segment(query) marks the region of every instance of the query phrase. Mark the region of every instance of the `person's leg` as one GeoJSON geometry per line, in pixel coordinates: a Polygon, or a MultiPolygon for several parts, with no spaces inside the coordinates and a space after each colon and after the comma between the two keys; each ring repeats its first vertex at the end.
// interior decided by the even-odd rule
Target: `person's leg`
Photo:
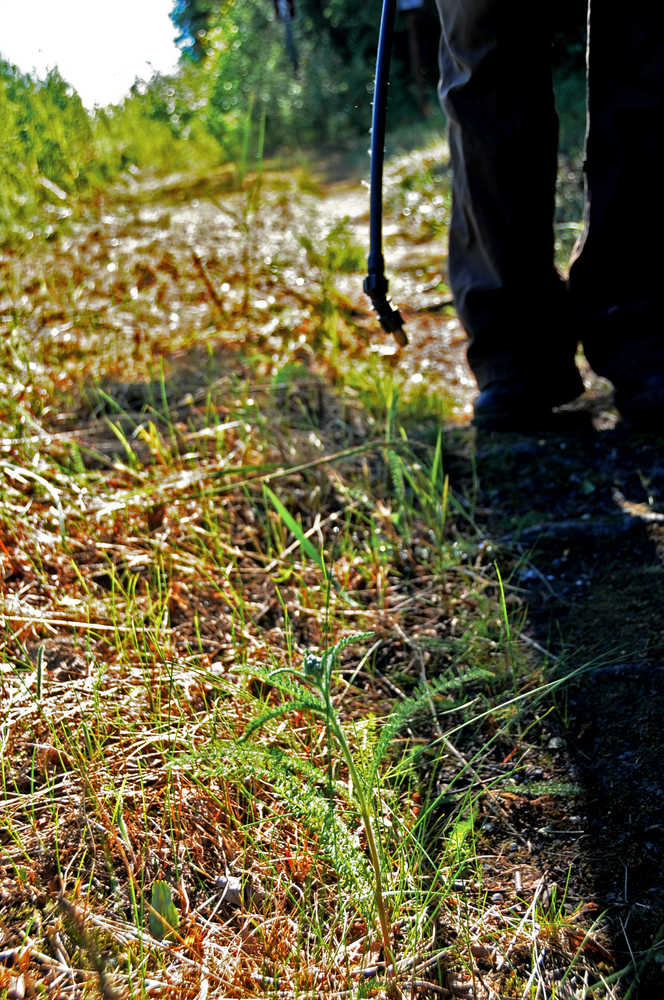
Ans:
{"type": "Polygon", "coordinates": [[[591,7],[589,20],[588,101],[588,130],[585,164],[587,202],[585,231],[569,271],[570,299],[582,321],[582,338],[586,356],[593,369],[615,383],[617,403],[627,414],[633,401],[637,409],[642,404],[664,415],[664,326],[661,313],[661,242],[664,223],[664,21],[657,4],[636,0],[628,14],[614,5],[596,1],[591,7]]]}
{"type": "Polygon", "coordinates": [[[437,0],[442,23],[440,97],[447,116],[453,176],[453,204],[449,243],[449,278],[456,306],[469,338],[468,360],[481,390],[501,382],[531,394],[545,408],[571,400],[584,389],[574,364],[576,341],[566,317],[566,290],[553,265],[553,226],[558,128],[551,77],[551,39],[548,4],[536,5],[527,0],[437,0]]]}

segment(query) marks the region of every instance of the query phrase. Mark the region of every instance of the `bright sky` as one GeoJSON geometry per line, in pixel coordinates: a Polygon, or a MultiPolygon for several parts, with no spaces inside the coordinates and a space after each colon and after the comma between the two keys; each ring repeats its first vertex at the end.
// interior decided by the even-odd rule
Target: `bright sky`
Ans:
{"type": "Polygon", "coordinates": [[[137,77],[147,79],[156,71],[168,73],[175,67],[179,53],[174,41],[176,30],[169,17],[174,0],[0,0],[0,55],[26,72],[35,72],[42,77],[48,69],[57,66],[61,74],[78,92],[86,106],[103,105],[121,100],[137,77]]]}

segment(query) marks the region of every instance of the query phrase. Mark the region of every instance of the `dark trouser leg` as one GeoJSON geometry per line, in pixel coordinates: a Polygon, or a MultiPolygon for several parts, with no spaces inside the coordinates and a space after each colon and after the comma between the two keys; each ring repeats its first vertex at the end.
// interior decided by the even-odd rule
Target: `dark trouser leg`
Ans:
{"type": "Polygon", "coordinates": [[[664,222],[664,19],[658,5],[649,0],[635,0],[629,10],[597,0],[591,6],[589,25],[589,123],[585,165],[587,196],[585,233],[570,269],[570,295],[576,311],[582,318],[584,351],[593,368],[619,385],[635,376],[643,378],[653,365],[664,374],[664,326],[661,314],[661,241],[664,222]]]}
{"type": "Polygon", "coordinates": [[[453,201],[449,253],[449,276],[458,311],[469,337],[468,359],[481,389],[499,378],[539,384],[552,403],[564,402],[583,390],[573,364],[576,342],[565,316],[566,291],[553,265],[553,224],[558,126],[554,103],[550,61],[551,37],[548,22],[549,6],[524,0],[437,0],[442,23],[440,96],[448,118],[453,175],[453,201]]]}

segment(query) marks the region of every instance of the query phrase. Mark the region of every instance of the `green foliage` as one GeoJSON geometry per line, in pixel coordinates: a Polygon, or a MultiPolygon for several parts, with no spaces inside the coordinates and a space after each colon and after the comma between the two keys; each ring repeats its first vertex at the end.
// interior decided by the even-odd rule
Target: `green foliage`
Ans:
{"type": "MultiPolygon", "coordinates": [[[[353,899],[358,909],[366,918],[370,918],[373,899],[373,887],[370,867],[353,831],[357,821],[357,815],[354,808],[346,819],[343,809],[335,808],[333,799],[329,793],[329,774],[297,755],[287,753],[277,747],[244,742],[241,753],[236,745],[219,744],[213,753],[209,754],[212,766],[209,777],[221,775],[246,791],[254,786],[268,790],[287,806],[287,814],[295,816],[304,823],[327,862],[333,866],[340,885],[353,899]]],[[[201,759],[192,759],[191,764],[200,778],[201,759]]],[[[337,789],[341,795],[348,790],[345,784],[338,782],[337,789]]],[[[255,677],[263,679],[270,675],[252,671],[255,677]]],[[[263,725],[275,716],[262,715],[263,725]]]]}
{"type": "MultiPolygon", "coordinates": [[[[252,161],[256,156],[296,147],[338,146],[368,131],[379,7],[357,6],[346,0],[333,0],[322,6],[312,0],[298,1],[290,38],[297,50],[299,70],[295,72],[283,24],[277,19],[273,3],[248,4],[233,0],[178,0],[171,16],[181,32],[180,42],[190,41],[178,71],[171,76],[156,74],[149,82],[137,81],[128,97],[119,105],[88,113],[74,89],[54,69],[41,81],[0,60],[0,243],[29,229],[39,231],[72,213],[71,199],[114,180],[122,172],[134,167],[160,172],[209,168],[221,159],[236,163],[252,161]]],[[[361,264],[343,226],[329,240],[325,265],[334,270],[351,270],[361,264]]],[[[405,68],[397,55],[392,72],[392,113],[412,110],[405,68]]]]}
{"type": "MultiPolygon", "coordinates": [[[[349,635],[322,652],[306,651],[301,670],[286,668],[274,671],[251,669],[251,675],[282,695],[283,700],[264,709],[247,727],[241,739],[245,744],[255,732],[276,719],[295,712],[308,713],[323,720],[331,742],[330,751],[337,751],[349,771],[351,797],[362,819],[372,873],[374,903],[386,956],[391,954],[391,917],[385,893],[386,855],[381,839],[379,817],[381,813],[380,766],[399,731],[423,709],[430,711],[432,699],[444,697],[450,700],[450,707],[457,704],[454,695],[462,693],[468,684],[484,676],[477,672],[463,678],[439,678],[433,685],[423,684],[411,698],[405,699],[378,728],[375,717],[371,716],[354,725],[355,738],[359,737],[359,749],[353,752],[347,731],[332,700],[333,676],[341,652],[351,644],[372,637],[372,632],[349,635]]],[[[341,878],[358,892],[358,888],[367,884],[366,866],[359,863],[344,825],[337,817],[334,822],[335,837],[328,842],[336,848],[332,855],[341,878]]],[[[329,808],[315,790],[317,775],[310,775],[309,788],[298,773],[286,798],[290,802],[300,801],[302,813],[319,819],[313,824],[321,835],[325,824],[319,821],[325,814],[329,828],[329,808]]],[[[280,771],[293,770],[290,758],[283,754],[280,771]]],[[[356,898],[357,905],[364,904],[366,892],[362,891],[356,898]]]]}
{"type": "MultiPolygon", "coordinates": [[[[235,159],[244,114],[252,101],[267,115],[267,153],[286,147],[339,145],[368,131],[381,2],[358,4],[352,0],[296,0],[294,20],[287,27],[278,20],[272,0],[249,4],[241,0],[176,0],[171,18],[180,31],[179,42],[188,61],[193,62],[212,82],[208,124],[229,159],[235,159]],[[294,61],[292,45],[298,54],[294,61]]],[[[415,97],[406,18],[396,17],[390,92],[390,117],[393,122],[412,121],[413,111],[421,99],[415,97]]],[[[582,64],[585,41],[585,0],[565,0],[555,12],[555,64],[576,69],[582,64]]],[[[437,53],[438,18],[433,0],[428,1],[418,16],[420,55],[424,77],[432,93],[438,78],[437,53]]]]}
{"type": "MultiPolygon", "coordinates": [[[[280,500],[266,484],[263,488],[266,495],[283,521],[291,532],[296,538],[304,554],[310,558],[319,568],[327,580],[327,575],[322,552],[316,548],[304,532],[300,524],[295,520],[287,509],[280,500]]],[[[305,662],[305,673],[306,671],[306,660],[305,662]]]]}
{"type": "Polygon", "coordinates": [[[205,125],[204,116],[208,98],[208,80],[192,64],[185,65],[173,76],[155,74],[149,82],[137,81],[126,99],[119,106],[98,110],[94,122],[95,141],[99,156],[99,167],[109,179],[130,167],[154,170],[161,173],[210,166],[219,162],[219,149],[205,125]]]}
{"type": "Polygon", "coordinates": [[[0,85],[4,91],[4,100],[12,104],[11,125],[21,153],[20,159],[31,171],[35,171],[69,191],[85,183],[85,175],[93,157],[92,136],[90,121],[79,97],[56,70],[51,70],[43,81],[36,81],[4,62],[0,62],[0,85]]]}
{"type": "Polygon", "coordinates": [[[466,671],[462,677],[448,677],[442,676],[419,686],[411,696],[396,704],[387,718],[381,721],[380,735],[375,746],[372,763],[374,780],[377,776],[378,770],[392,746],[397,735],[404,729],[406,725],[422,713],[430,713],[432,704],[445,700],[445,711],[450,712],[464,704],[467,700],[469,689],[487,684],[492,676],[489,671],[477,668],[466,671]]]}
{"type": "Polygon", "coordinates": [[[131,166],[164,172],[216,164],[219,160],[219,147],[207,130],[203,115],[208,100],[207,78],[190,65],[171,77],[156,74],[149,83],[138,82],[122,105],[88,113],[75,90],[54,69],[41,81],[0,59],[0,245],[27,232],[48,231],[48,227],[72,214],[72,200],[110,181],[131,166]]]}
{"type": "Polygon", "coordinates": [[[19,137],[18,120],[18,109],[14,102],[10,100],[4,80],[0,80],[0,174],[2,178],[0,185],[0,228],[4,228],[19,216],[30,213],[34,206],[34,193],[29,182],[29,174],[24,161],[24,150],[19,137]]]}
{"type": "Polygon", "coordinates": [[[221,7],[220,0],[175,0],[174,8],[171,14],[171,19],[180,32],[177,41],[186,55],[195,60],[199,59],[207,52],[209,45],[208,32],[215,12],[221,7]]]}
{"type": "Polygon", "coordinates": [[[345,217],[337,221],[330,230],[325,239],[324,252],[317,263],[328,272],[336,274],[343,273],[351,273],[362,269],[365,264],[365,252],[363,247],[355,241],[349,227],[349,219],[345,217]]]}
{"type": "Polygon", "coordinates": [[[51,214],[66,212],[65,196],[85,188],[94,169],[94,149],[90,119],[77,94],[62,78],[56,70],[52,70],[44,80],[36,80],[5,61],[0,60],[0,238],[2,242],[21,225],[34,222],[37,210],[44,205],[52,205],[51,214]]]}
{"type": "MultiPolygon", "coordinates": [[[[338,145],[368,129],[379,16],[379,6],[350,4],[347,0],[334,0],[324,5],[308,0],[298,2],[293,31],[299,62],[299,73],[295,75],[287,50],[283,25],[276,20],[272,4],[248,4],[230,0],[215,17],[214,40],[214,82],[210,98],[209,127],[229,156],[236,144],[242,116],[252,100],[267,114],[266,140],[268,152],[286,146],[338,145]]],[[[403,67],[397,58],[392,72],[392,110],[398,113],[411,105],[403,67]]]]}
{"type": "Polygon", "coordinates": [[[173,939],[179,926],[179,913],[172,900],[172,893],[168,884],[162,880],[158,880],[153,883],[152,891],[151,906],[149,917],[150,930],[154,936],[161,940],[173,939]]]}
{"type": "Polygon", "coordinates": [[[352,794],[362,819],[374,878],[374,899],[385,955],[393,965],[391,950],[391,923],[385,899],[383,883],[384,853],[380,839],[376,817],[375,788],[366,785],[351,749],[346,732],[332,700],[332,681],[333,671],[342,650],[354,642],[370,637],[372,633],[358,633],[344,638],[320,654],[306,651],[302,671],[288,668],[269,674],[269,681],[285,693],[288,699],[281,705],[263,712],[246,730],[243,739],[274,718],[292,711],[308,711],[313,715],[324,719],[327,732],[348,769],[352,787],[352,794]]]}

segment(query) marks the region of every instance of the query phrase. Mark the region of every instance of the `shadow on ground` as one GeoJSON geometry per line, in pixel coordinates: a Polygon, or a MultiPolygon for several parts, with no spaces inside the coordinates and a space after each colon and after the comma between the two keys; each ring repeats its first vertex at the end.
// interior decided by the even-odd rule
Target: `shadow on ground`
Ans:
{"type": "Polygon", "coordinates": [[[664,952],[660,944],[664,914],[664,790],[663,786],[664,710],[664,460],[661,437],[635,434],[602,416],[602,402],[584,432],[523,436],[498,434],[473,437],[472,430],[450,431],[451,474],[475,492],[478,516],[513,568],[509,583],[527,604],[526,637],[551,653],[551,670],[580,671],[558,696],[556,733],[548,743],[559,779],[582,788],[582,796],[545,826],[538,809],[526,809],[519,822],[533,827],[527,838],[530,846],[547,840],[550,863],[572,870],[569,898],[590,901],[610,942],[616,969],[632,964],[630,997],[657,998],[664,982],[664,952]]]}

